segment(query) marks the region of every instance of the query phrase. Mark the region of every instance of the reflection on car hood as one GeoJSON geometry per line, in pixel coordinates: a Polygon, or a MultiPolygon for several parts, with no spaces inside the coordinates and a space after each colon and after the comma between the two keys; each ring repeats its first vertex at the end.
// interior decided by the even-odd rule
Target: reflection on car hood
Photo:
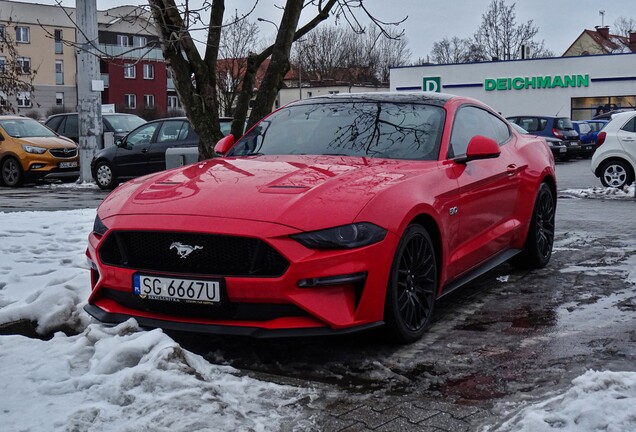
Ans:
{"type": "Polygon", "coordinates": [[[21,144],[27,145],[31,145],[40,147],[45,148],[76,148],[77,146],[74,142],[66,138],[58,137],[26,137],[24,138],[14,138],[15,141],[21,144]]]}
{"type": "Polygon", "coordinates": [[[437,162],[414,162],[354,157],[302,156],[260,156],[262,157],[216,159],[140,178],[124,184],[111,193],[99,208],[101,219],[117,214],[189,214],[273,222],[304,230],[323,228],[314,224],[311,215],[320,212],[329,214],[334,226],[352,222],[365,205],[377,194],[394,184],[411,176],[424,173],[426,166],[434,167],[437,162]]]}

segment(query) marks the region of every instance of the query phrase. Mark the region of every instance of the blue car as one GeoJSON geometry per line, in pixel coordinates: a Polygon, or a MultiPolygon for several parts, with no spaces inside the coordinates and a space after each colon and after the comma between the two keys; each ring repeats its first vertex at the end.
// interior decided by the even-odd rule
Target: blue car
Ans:
{"type": "Polygon", "coordinates": [[[581,145],[580,156],[585,157],[590,157],[594,152],[596,148],[595,138],[593,132],[592,127],[585,121],[572,121],[572,124],[575,130],[579,133],[579,137],[581,145]]]}
{"type": "MultiPolygon", "coordinates": [[[[553,139],[555,138],[561,141],[567,148],[566,155],[562,157],[562,160],[567,160],[581,155],[582,150],[578,132],[575,130],[569,117],[542,116],[530,115],[507,116],[507,120],[520,126],[531,134],[553,139]]],[[[590,154],[594,151],[592,149],[590,154]]]]}

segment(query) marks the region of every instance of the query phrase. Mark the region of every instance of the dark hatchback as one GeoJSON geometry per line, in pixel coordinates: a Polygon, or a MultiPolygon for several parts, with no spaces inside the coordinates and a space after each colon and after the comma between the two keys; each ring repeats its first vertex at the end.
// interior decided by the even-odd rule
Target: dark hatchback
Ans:
{"type": "MultiPolygon", "coordinates": [[[[121,182],[134,178],[166,169],[165,153],[168,148],[181,147],[196,147],[200,139],[186,117],[178,117],[151,121],[136,128],[121,140],[117,140],[114,146],[110,146],[98,152],[91,163],[92,175],[98,186],[103,189],[111,189],[121,182]]],[[[231,126],[231,119],[221,118],[221,130],[224,134],[228,134],[231,126]]]]}
{"type": "MultiPolygon", "coordinates": [[[[121,139],[127,135],[132,130],[146,122],[146,121],[137,115],[122,113],[112,113],[108,114],[102,114],[103,128],[103,132],[112,132],[115,140],[121,139]]],[[[72,139],[74,142],[79,143],[79,136],[78,113],[64,113],[51,116],[46,120],[45,125],[59,134],[65,137],[72,139]]]]}
{"type": "Polygon", "coordinates": [[[578,131],[577,133],[569,117],[543,116],[531,116],[515,116],[507,117],[507,120],[520,126],[531,134],[551,138],[559,139],[567,148],[566,156],[560,157],[561,160],[566,160],[581,155],[581,146],[578,131]]]}
{"type": "MultiPolygon", "coordinates": [[[[567,146],[560,140],[556,138],[548,137],[541,137],[545,139],[555,159],[564,160],[567,154],[567,146]]],[[[520,126],[514,123],[511,123],[512,127],[518,132],[522,134],[527,134],[532,135],[527,131],[520,126]]]]}

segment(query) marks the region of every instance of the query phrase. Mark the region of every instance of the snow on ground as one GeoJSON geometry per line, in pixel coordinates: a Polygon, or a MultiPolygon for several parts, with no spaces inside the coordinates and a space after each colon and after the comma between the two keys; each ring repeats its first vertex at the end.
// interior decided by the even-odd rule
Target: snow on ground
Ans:
{"type": "Polygon", "coordinates": [[[636,405],[636,372],[626,372],[594,371],[590,370],[572,381],[572,387],[563,393],[536,404],[526,407],[496,430],[500,432],[547,432],[551,431],[566,432],[596,431],[615,432],[626,432],[636,430],[636,415],[634,409],[636,405]]]}
{"type": "Polygon", "coordinates": [[[623,188],[603,187],[595,187],[583,189],[575,189],[559,190],[559,197],[597,198],[608,199],[634,199],[635,195],[634,184],[623,188]]]}
{"type": "Polygon", "coordinates": [[[23,319],[38,321],[37,332],[45,336],[62,329],[47,341],[19,336],[0,336],[0,431],[228,431],[245,430],[262,431],[279,430],[283,421],[299,425],[298,417],[305,398],[314,398],[315,390],[269,383],[242,376],[235,368],[210,364],[201,357],[185,350],[160,330],[144,331],[132,320],[114,327],[93,323],[82,309],[90,292],[89,274],[85,256],[86,243],[95,215],[94,209],[51,212],[0,213],[0,325],[23,319]]]}
{"type": "Polygon", "coordinates": [[[36,185],[35,188],[40,189],[47,189],[62,190],[66,189],[71,190],[76,189],[80,189],[84,190],[89,189],[100,190],[96,183],[84,181],[80,183],[79,182],[65,183],[57,182],[53,182],[36,185]]]}

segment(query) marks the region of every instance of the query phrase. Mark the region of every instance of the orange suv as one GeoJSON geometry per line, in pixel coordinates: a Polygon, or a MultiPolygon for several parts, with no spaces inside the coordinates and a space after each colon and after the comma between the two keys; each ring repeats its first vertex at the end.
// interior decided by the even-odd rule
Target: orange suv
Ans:
{"type": "Polygon", "coordinates": [[[79,176],[79,164],[78,147],[72,140],[62,137],[31,118],[5,115],[0,117],[0,180],[6,185],[12,187],[20,186],[24,181],[32,181],[42,179],[59,179],[65,182],[76,181],[79,176]]]}

